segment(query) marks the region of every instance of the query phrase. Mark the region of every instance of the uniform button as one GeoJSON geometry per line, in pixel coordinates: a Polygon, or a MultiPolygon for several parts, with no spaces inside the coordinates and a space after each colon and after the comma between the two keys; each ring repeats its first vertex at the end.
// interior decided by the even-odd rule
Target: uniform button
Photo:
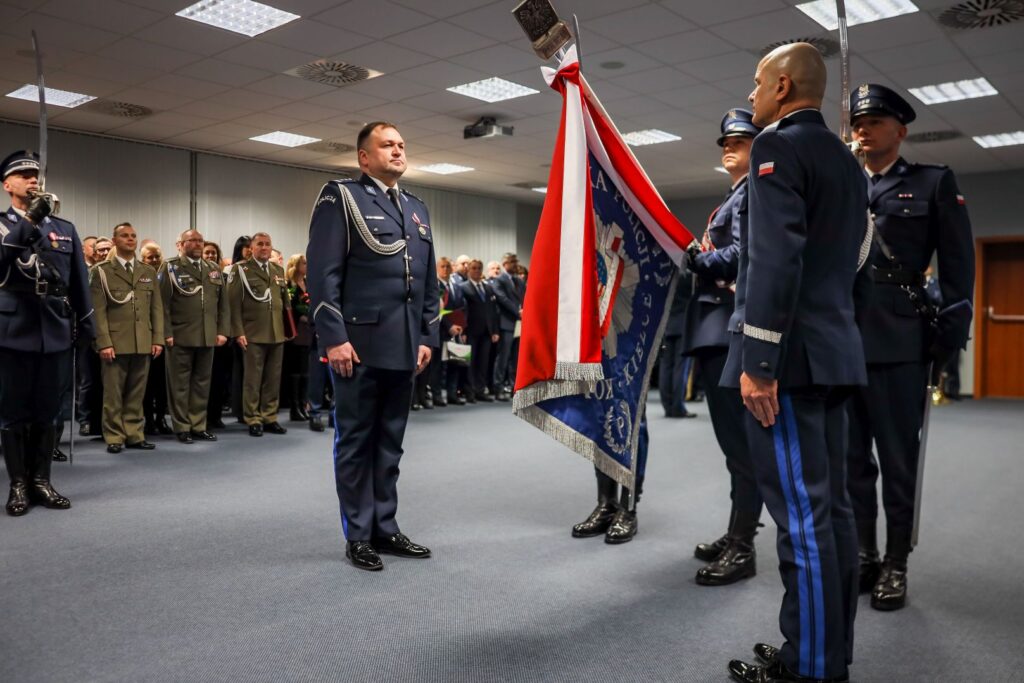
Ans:
{"type": "Polygon", "coordinates": [[[358,320],[357,316],[353,316],[352,319],[353,322],[356,322],[358,320]]]}
{"type": "Polygon", "coordinates": [[[405,238],[406,240],[410,240],[411,238],[411,236],[407,234],[406,233],[405,238]]]}
{"type": "Polygon", "coordinates": [[[759,367],[766,370],[769,369],[769,363],[765,361],[762,361],[759,365],[759,367]]]}
{"type": "Polygon", "coordinates": [[[411,296],[407,298],[407,302],[411,303],[413,300],[413,298],[411,296]]]}

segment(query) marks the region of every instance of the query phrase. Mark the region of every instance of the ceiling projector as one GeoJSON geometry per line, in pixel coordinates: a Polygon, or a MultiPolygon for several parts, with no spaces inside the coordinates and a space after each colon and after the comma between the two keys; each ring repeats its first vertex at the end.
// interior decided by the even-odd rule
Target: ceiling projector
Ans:
{"type": "Polygon", "coordinates": [[[498,125],[495,118],[491,117],[483,117],[474,123],[464,128],[464,139],[496,137],[501,136],[512,136],[514,130],[513,126],[504,126],[498,125]]]}

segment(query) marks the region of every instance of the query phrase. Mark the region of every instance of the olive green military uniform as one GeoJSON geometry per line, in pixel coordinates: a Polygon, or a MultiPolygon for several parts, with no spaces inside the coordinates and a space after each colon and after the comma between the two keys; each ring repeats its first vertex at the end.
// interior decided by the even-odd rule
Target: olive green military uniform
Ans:
{"type": "Polygon", "coordinates": [[[153,345],[163,345],[164,314],[161,298],[158,294],[156,272],[152,267],[136,259],[131,264],[131,274],[115,259],[98,263],[91,271],[91,293],[95,309],[96,339],[94,344],[97,351],[113,346],[115,357],[112,362],[101,362],[104,402],[102,414],[102,431],[107,444],[135,444],[144,441],[143,424],[143,403],[153,345]]]}
{"type": "Polygon", "coordinates": [[[206,431],[208,402],[214,355],[218,335],[226,337],[231,336],[229,304],[224,275],[217,264],[200,258],[194,262],[189,257],[179,256],[168,259],[162,264],[158,276],[164,311],[164,330],[166,336],[173,339],[173,345],[167,347],[165,361],[169,404],[173,427],[176,433],[206,431]]]}
{"type": "Polygon", "coordinates": [[[283,356],[283,344],[286,340],[284,326],[284,308],[289,305],[286,281],[283,268],[269,261],[265,268],[253,257],[232,267],[229,289],[232,336],[246,336],[248,344],[244,357],[244,373],[242,397],[243,418],[247,425],[276,423],[278,419],[280,384],[283,356]]]}

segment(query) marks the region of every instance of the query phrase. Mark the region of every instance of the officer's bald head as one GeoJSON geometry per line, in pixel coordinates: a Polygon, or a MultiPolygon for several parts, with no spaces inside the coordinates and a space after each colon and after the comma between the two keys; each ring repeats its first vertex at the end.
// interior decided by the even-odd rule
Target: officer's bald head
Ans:
{"type": "Polygon", "coordinates": [[[820,109],[824,96],[827,79],[827,71],[821,54],[812,44],[799,42],[781,46],[773,50],[759,62],[755,75],[755,88],[748,98],[753,106],[753,124],[762,127],[771,124],[794,111],[805,108],[820,109]]]}

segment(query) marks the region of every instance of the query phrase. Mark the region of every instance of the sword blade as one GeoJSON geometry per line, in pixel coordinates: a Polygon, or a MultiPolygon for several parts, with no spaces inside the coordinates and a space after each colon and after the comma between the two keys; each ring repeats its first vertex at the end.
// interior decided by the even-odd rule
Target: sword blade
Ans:
{"type": "Polygon", "coordinates": [[[836,0],[840,49],[841,87],[841,110],[840,137],[844,143],[849,143],[851,139],[850,128],[850,84],[848,28],[845,4],[845,0],[836,0]]]}
{"type": "Polygon", "coordinates": [[[45,177],[47,166],[47,144],[48,140],[47,121],[47,112],[45,94],[45,87],[41,53],[37,36],[35,30],[32,30],[31,35],[36,64],[39,108],[39,161],[40,167],[38,175],[38,185],[40,193],[45,191],[45,177]]]}
{"type": "Polygon", "coordinates": [[[929,363],[928,368],[928,379],[924,401],[924,410],[919,444],[915,488],[914,510],[911,540],[911,548],[916,547],[918,541],[921,515],[924,471],[932,398],[934,383],[932,378],[934,363],[929,363]]]}

